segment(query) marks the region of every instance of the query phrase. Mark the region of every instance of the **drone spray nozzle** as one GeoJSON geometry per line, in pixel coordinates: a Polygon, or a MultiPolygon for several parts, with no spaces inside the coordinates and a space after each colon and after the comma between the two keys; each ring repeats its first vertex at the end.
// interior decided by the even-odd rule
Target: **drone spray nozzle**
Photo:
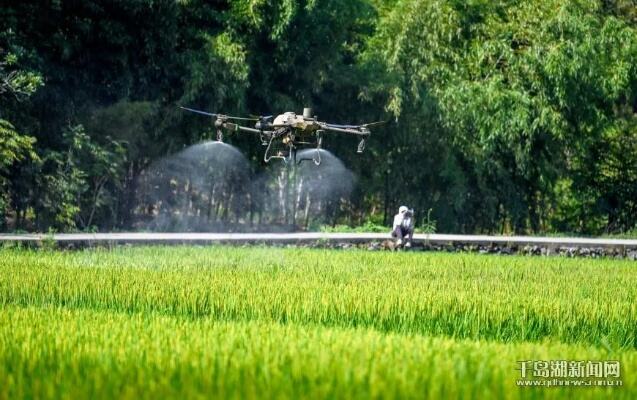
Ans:
{"type": "Polygon", "coordinates": [[[363,152],[365,148],[365,138],[361,139],[357,147],[357,153],[363,153],[363,152]]]}

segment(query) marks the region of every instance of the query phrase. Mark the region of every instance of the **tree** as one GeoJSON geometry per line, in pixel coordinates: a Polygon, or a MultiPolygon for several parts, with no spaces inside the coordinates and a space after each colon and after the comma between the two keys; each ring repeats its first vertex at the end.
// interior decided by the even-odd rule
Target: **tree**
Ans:
{"type": "MultiPolygon", "coordinates": [[[[422,149],[428,158],[439,160],[437,168],[422,173],[439,175],[438,180],[428,187],[447,188],[433,205],[434,210],[450,206],[456,216],[442,220],[463,221],[456,229],[475,230],[479,228],[522,231],[538,231],[550,229],[550,216],[548,212],[555,203],[555,185],[560,175],[569,174],[575,176],[592,166],[581,162],[598,154],[593,147],[618,116],[613,110],[622,104],[635,102],[635,30],[621,20],[603,13],[597,1],[547,1],[538,2],[503,1],[499,2],[401,1],[381,24],[374,48],[378,58],[385,61],[388,70],[394,77],[387,89],[392,94],[387,106],[404,123],[401,132],[407,129],[411,145],[436,137],[442,137],[442,146],[422,149]]],[[[578,191],[591,180],[577,178],[578,191]]]]}
{"type": "MultiPolygon", "coordinates": [[[[22,135],[17,132],[14,126],[0,115],[0,229],[5,227],[5,219],[9,205],[11,183],[8,177],[9,168],[15,164],[30,159],[37,162],[38,157],[34,150],[34,138],[26,135],[22,135]]],[[[42,84],[42,77],[36,73],[24,70],[19,68],[17,55],[10,53],[4,53],[0,48],[0,55],[4,56],[0,64],[0,97],[3,103],[17,102],[22,101],[34,93],[42,84]]]]}

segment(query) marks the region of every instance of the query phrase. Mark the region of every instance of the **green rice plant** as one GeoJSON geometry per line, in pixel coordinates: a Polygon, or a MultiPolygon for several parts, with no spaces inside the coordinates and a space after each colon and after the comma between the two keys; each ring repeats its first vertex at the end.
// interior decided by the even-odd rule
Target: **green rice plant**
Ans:
{"type": "MultiPolygon", "coordinates": [[[[0,390],[0,398],[125,398],[136,399],[177,398],[430,398],[434,399],[535,398],[634,398],[637,394],[637,377],[626,372],[622,387],[572,388],[529,388],[516,386],[518,360],[555,358],[600,360],[609,358],[605,350],[590,346],[549,343],[505,343],[437,338],[379,332],[362,328],[330,328],[266,322],[219,322],[211,318],[188,319],[150,314],[68,309],[56,307],[24,307],[8,306],[0,316],[0,376],[4,378],[0,390]]],[[[637,369],[637,351],[631,350],[615,356],[626,371],[637,369]]]]}
{"type": "Polygon", "coordinates": [[[637,367],[637,273],[634,261],[431,253],[393,253],[254,247],[190,247],[147,247],[61,251],[49,251],[7,248],[0,250],[0,398],[155,398],[159,397],[280,398],[592,398],[607,397],[634,398],[637,393],[634,371],[637,367]],[[521,360],[620,360],[624,372],[622,387],[592,388],[521,388],[516,385],[516,363],[521,360]]]}
{"type": "Polygon", "coordinates": [[[411,333],[503,341],[540,341],[546,339],[594,344],[606,342],[613,348],[637,348],[637,276],[634,263],[626,261],[484,256],[461,254],[379,254],[360,251],[342,252],[288,249],[180,248],[150,248],[108,251],[50,252],[3,251],[0,272],[0,304],[31,306],[47,305],[131,312],[156,312],[193,318],[210,317],[225,321],[240,320],[259,320],[347,327],[368,327],[387,332],[411,333]]]}

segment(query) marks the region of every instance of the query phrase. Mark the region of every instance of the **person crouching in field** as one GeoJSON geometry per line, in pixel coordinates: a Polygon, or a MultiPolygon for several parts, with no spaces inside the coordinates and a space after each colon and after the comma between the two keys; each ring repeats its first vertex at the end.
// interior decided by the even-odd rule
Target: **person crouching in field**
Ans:
{"type": "Polygon", "coordinates": [[[398,214],[396,214],[394,218],[392,231],[391,233],[392,237],[397,238],[397,245],[400,246],[404,245],[406,247],[411,247],[414,229],[413,210],[408,209],[406,206],[400,206],[398,214]]]}

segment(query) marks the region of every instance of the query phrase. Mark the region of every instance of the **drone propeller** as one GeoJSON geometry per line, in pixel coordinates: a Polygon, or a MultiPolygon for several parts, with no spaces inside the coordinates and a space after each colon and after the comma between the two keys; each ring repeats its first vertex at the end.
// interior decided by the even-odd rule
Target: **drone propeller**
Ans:
{"type": "Polygon", "coordinates": [[[195,113],[216,117],[220,114],[216,114],[198,110],[180,106],[179,108],[195,113]]]}
{"type": "Polygon", "coordinates": [[[258,118],[237,117],[224,115],[222,114],[211,113],[186,107],[180,106],[181,109],[195,113],[210,116],[217,118],[220,118],[230,120],[256,121],[258,121],[258,118]]]}
{"type": "Polygon", "coordinates": [[[262,121],[264,122],[273,118],[273,115],[268,115],[264,116],[260,115],[250,115],[250,117],[255,119],[256,120],[262,121]]]}
{"type": "Polygon", "coordinates": [[[360,126],[366,127],[370,127],[382,125],[387,123],[391,120],[388,120],[384,121],[379,121],[368,123],[362,125],[360,126]]]}
{"type": "Polygon", "coordinates": [[[354,129],[367,128],[384,124],[390,121],[377,121],[375,122],[358,125],[345,125],[326,123],[325,125],[329,127],[344,129],[354,129]]]}

